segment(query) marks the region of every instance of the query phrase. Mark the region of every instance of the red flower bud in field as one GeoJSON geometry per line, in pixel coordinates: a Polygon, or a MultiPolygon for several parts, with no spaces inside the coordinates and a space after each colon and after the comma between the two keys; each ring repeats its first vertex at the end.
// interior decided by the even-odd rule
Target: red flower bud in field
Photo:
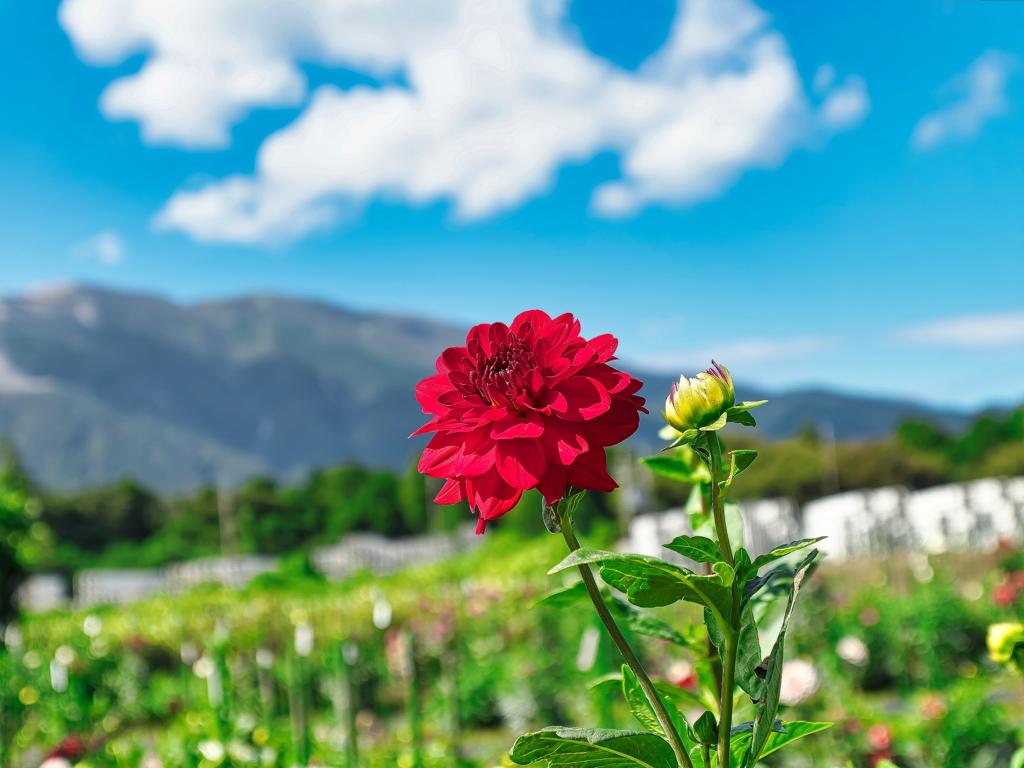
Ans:
{"type": "Polygon", "coordinates": [[[421,457],[418,470],[427,475],[448,480],[434,501],[448,505],[467,499],[479,516],[477,532],[483,533],[487,520],[499,518],[515,505],[525,489],[537,488],[550,505],[563,496],[567,486],[606,492],[618,487],[607,473],[604,448],[622,442],[636,431],[645,400],[635,395],[643,383],[607,364],[614,358],[618,340],[607,334],[588,340],[580,336],[580,323],[569,313],[553,319],[539,309],[519,314],[509,327],[501,323],[478,325],[469,331],[466,346],[449,348],[437,359],[437,374],[419,382],[415,396],[431,420],[414,434],[435,432],[421,457]]]}

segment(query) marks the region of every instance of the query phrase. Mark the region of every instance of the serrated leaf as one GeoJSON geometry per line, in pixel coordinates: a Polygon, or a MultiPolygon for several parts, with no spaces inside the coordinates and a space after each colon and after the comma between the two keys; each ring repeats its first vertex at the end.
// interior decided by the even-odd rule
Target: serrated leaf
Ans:
{"type": "Polygon", "coordinates": [[[756,558],[753,562],[751,567],[755,572],[764,566],[787,555],[811,545],[827,537],[823,536],[814,538],[794,541],[775,548],[769,552],[756,558]]]}
{"type": "Polygon", "coordinates": [[[701,432],[717,431],[721,429],[726,425],[728,417],[728,413],[723,412],[719,418],[712,424],[699,428],[701,432]]]}
{"type": "Polygon", "coordinates": [[[671,543],[664,545],[668,549],[695,562],[715,563],[722,560],[722,552],[718,543],[704,536],[689,536],[683,535],[675,538],[671,543]]]}
{"type": "Polygon", "coordinates": [[[814,550],[796,567],[789,600],[779,633],[771,653],[761,666],[764,671],[764,685],[757,706],[754,729],[751,739],[749,752],[744,764],[754,766],[761,757],[772,729],[779,706],[785,637],[788,627],[803,580],[818,553],[814,550]]]}
{"type": "MultiPolygon", "coordinates": [[[[665,736],[665,732],[653,711],[636,677],[627,665],[622,666],[622,690],[625,698],[635,718],[650,732],[665,736]]],[[[686,745],[687,722],[672,702],[658,692],[660,697],[677,732],[686,745]]]]}
{"type": "Polygon", "coordinates": [[[538,732],[519,736],[508,755],[515,764],[526,765],[544,760],[554,768],[675,768],[675,759],[672,749],[664,739],[652,733],[618,730],[551,727],[538,732]]]}

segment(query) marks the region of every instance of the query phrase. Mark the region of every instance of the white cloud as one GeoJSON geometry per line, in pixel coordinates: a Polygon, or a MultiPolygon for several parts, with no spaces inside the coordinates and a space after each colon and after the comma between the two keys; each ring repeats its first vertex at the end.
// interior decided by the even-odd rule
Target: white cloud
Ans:
{"type": "Polygon", "coordinates": [[[898,332],[896,336],[898,341],[956,347],[973,348],[989,348],[1010,347],[1024,344],[1024,312],[1010,312],[1006,313],[963,316],[911,327],[898,332]]]}
{"type": "Polygon", "coordinates": [[[104,229],[95,235],[74,245],[72,249],[72,257],[81,260],[96,260],[107,266],[113,266],[119,263],[125,258],[127,251],[126,244],[116,231],[109,229],[104,229]]]}
{"type": "Polygon", "coordinates": [[[952,141],[968,141],[975,138],[989,120],[1006,112],[1008,108],[1005,90],[1009,76],[1019,65],[1018,57],[996,50],[991,50],[983,54],[970,65],[965,72],[957,75],[944,87],[959,97],[946,106],[921,118],[915,127],[911,140],[911,146],[918,151],[927,151],[952,141]]]}
{"type": "Polygon", "coordinates": [[[836,342],[822,337],[803,337],[790,339],[777,339],[755,338],[729,342],[713,347],[697,350],[688,350],[650,355],[638,359],[639,363],[658,370],[694,373],[705,368],[714,359],[730,368],[810,355],[834,347],[836,342]]]}
{"type": "Polygon", "coordinates": [[[409,87],[319,87],[294,123],[265,140],[252,175],[236,175],[176,193],[156,218],[158,228],[182,230],[199,241],[258,243],[293,238],[359,210],[374,197],[418,205],[448,199],[461,219],[477,219],[510,209],[548,189],[559,167],[608,150],[621,154],[623,178],[596,189],[592,208],[602,216],[626,216],[651,203],[685,206],[719,194],[748,169],[777,167],[794,149],[855,125],[869,109],[864,82],[856,77],[822,87],[820,107],[810,105],[784,39],[750,0],[682,0],[667,43],[636,72],[625,71],[591,53],[564,26],[565,0],[203,0],[64,0],[59,17],[83,59],[108,65],[140,51],[149,55],[140,72],[115,80],[104,93],[101,106],[108,118],[139,121],[145,141],[189,148],[226,146],[231,127],[255,107],[301,104],[307,87],[298,62],[310,61],[377,74],[402,73],[409,87]]]}

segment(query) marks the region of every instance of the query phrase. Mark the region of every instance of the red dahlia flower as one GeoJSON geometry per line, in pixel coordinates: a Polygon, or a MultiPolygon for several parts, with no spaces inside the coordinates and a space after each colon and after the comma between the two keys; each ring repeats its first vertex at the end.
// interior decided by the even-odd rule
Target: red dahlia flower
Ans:
{"type": "Polygon", "coordinates": [[[588,341],[580,336],[580,323],[569,313],[553,319],[540,310],[518,314],[510,327],[501,323],[477,325],[469,331],[466,346],[449,348],[437,359],[437,374],[425,379],[416,387],[416,398],[432,419],[414,434],[436,432],[420,458],[419,471],[447,481],[435,499],[438,504],[454,504],[466,498],[479,517],[476,533],[483,533],[487,520],[499,518],[518,502],[524,490],[537,487],[550,505],[562,497],[567,486],[606,492],[618,487],[607,472],[604,448],[621,442],[636,431],[645,400],[635,395],[643,383],[607,364],[614,356],[618,341],[608,333],[588,341]]]}

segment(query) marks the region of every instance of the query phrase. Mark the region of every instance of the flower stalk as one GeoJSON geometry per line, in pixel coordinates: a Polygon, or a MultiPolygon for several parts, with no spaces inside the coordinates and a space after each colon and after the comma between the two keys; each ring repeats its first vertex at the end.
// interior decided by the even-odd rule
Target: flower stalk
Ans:
{"type": "MultiPolygon", "coordinates": [[[[737,581],[733,580],[732,588],[732,612],[729,618],[730,626],[722,628],[725,639],[725,648],[722,660],[722,673],[720,693],[720,713],[718,751],[718,767],[729,768],[731,755],[731,730],[740,620],[740,605],[737,581]]],[[[734,567],[735,562],[724,512],[724,497],[720,483],[724,482],[721,445],[716,431],[706,432],[710,458],[711,484],[710,488],[714,521],[723,559],[730,567],[734,567]]]]}
{"type": "MultiPolygon", "coordinates": [[[[626,640],[611,614],[597,584],[590,564],[582,563],[578,567],[589,596],[601,620],[638,682],[669,742],[675,755],[677,763],[681,768],[693,768],[693,764],[660,696],[638,658],[626,640]]],[[[558,517],[559,528],[571,553],[581,548],[572,528],[571,513],[565,508],[567,500],[563,499],[556,502],[554,509],[558,517]]]]}

